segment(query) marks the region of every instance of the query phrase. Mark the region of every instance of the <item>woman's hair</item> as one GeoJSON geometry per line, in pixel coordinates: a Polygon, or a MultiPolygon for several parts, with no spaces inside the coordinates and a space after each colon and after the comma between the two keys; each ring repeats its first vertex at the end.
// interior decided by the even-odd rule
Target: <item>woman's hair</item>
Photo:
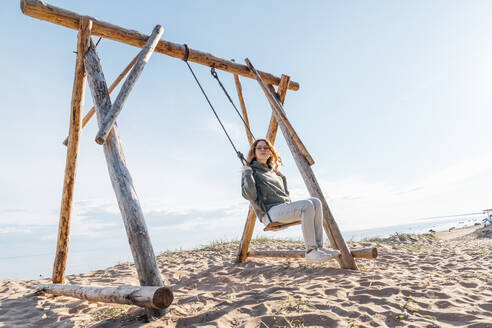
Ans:
{"type": "Polygon", "coordinates": [[[251,162],[256,159],[255,152],[257,144],[262,141],[266,143],[270,150],[271,155],[267,161],[268,166],[272,167],[275,171],[278,169],[279,164],[283,165],[281,157],[278,154],[270,141],[266,139],[256,139],[251,145],[247,158],[248,165],[249,164],[253,163],[251,162]]]}

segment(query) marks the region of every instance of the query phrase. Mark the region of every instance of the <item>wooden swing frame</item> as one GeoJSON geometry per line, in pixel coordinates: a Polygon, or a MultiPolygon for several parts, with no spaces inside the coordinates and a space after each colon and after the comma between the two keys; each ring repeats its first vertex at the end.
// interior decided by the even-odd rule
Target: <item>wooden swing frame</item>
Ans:
{"type": "MultiPolygon", "coordinates": [[[[103,145],[110,176],[124,222],[141,286],[163,286],[162,278],[159,272],[143,215],[126,165],[115,122],[125,100],[148,59],[153,51],[183,60],[187,51],[184,45],[178,44],[161,39],[163,28],[158,25],[150,36],[52,5],[40,0],[20,0],[21,12],[29,16],[73,29],[78,31],[77,54],[71,104],[69,136],[64,142],[67,146],[67,155],[58,234],[57,249],[54,263],[52,279],[54,283],[64,284],[68,249],[76,168],[81,130],[96,112],[98,117],[99,130],[96,141],[103,145]],[[98,57],[90,36],[98,36],[138,47],[143,49],[128,65],[108,89],[98,57]],[[87,79],[93,96],[94,106],[82,120],[83,99],[87,79]],[[109,95],[129,72],[129,74],[113,105],[109,95]]],[[[358,270],[354,257],[373,258],[377,256],[377,249],[349,250],[341,234],[311,167],[314,161],[287,118],[283,107],[287,90],[299,90],[299,84],[286,75],[279,77],[269,73],[256,70],[247,58],[245,66],[198,50],[189,48],[186,60],[234,74],[236,88],[244,118],[249,128],[248,117],[239,76],[257,79],[271,106],[272,114],[266,137],[273,145],[279,126],[311,196],[319,198],[322,204],[324,219],[323,225],[332,247],[341,251],[341,255],[337,258],[341,268],[358,270]]],[[[255,214],[250,206],[237,256],[237,262],[244,262],[249,257],[304,257],[299,251],[248,251],[255,224],[255,214]]],[[[247,128],[247,138],[251,144],[254,140],[247,128]]],[[[144,293],[141,289],[138,293],[144,293]]]]}

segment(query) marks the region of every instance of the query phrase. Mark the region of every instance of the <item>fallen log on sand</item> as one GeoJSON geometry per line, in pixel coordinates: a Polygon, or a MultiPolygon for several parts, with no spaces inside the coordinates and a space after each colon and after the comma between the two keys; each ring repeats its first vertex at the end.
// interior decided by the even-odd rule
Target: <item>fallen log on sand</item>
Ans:
{"type": "Polygon", "coordinates": [[[136,305],[141,307],[150,308],[161,310],[169,307],[173,300],[173,293],[168,287],[142,286],[135,286],[127,285],[115,287],[92,286],[80,285],[48,284],[41,284],[36,288],[42,292],[60,296],[68,296],[91,301],[136,305]]]}

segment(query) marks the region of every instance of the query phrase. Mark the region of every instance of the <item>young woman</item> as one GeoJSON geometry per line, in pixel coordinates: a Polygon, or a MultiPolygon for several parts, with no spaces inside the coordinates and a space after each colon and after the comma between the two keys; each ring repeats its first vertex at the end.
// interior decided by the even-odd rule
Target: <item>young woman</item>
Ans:
{"type": "Polygon", "coordinates": [[[242,196],[249,200],[259,219],[265,226],[272,222],[288,223],[301,220],[303,237],[305,244],[306,254],[305,258],[307,262],[316,263],[328,260],[340,254],[339,250],[330,250],[323,248],[323,229],[322,224],[323,220],[322,207],[320,200],[314,197],[299,201],[291,202],[288,191],[286,178],[278,170],[278,165],[282,163],[281,159],[270,142],[265,139],[257,139],[251,146],[247,158],[248,165],[244,166],[242,172],[242,196]]]}

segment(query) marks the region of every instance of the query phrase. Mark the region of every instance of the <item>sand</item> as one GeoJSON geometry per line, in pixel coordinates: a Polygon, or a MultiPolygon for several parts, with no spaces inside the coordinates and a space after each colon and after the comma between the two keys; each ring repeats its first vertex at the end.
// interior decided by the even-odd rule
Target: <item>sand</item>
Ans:
{"type": "MultiPolygon", "coordinates": [[[[0,327],[243,327],[247,328],[304,327],[492,327],[492,229],[485,233],[480,226],[426,235],[395,235],[389,238],[357,243],[350,243],[350,247],[378,246],[379,256],[376,260],[357,259],[361,271],[340,270],[335,261],[316,265],[306,265],[302,259],[257,259],[241,264],[233,263],[238,243],[214,244],[199,250],[162,253],[157,258],[166,284],[173,287],[175,300],[168,313],[156,321],[145,323],[142,309],[134,306],[94,303],[68,297],[54,297],[36,293],[35,288],[38,283],[50,283],[47,279],[24,281],[0,281],[0,327]]],[[[68,283],[104,285],[138,284],[133,263],[124,263],[106,269],[68,276],[68,283]]],[[[302,244],[298,242],[263,240],[253,241],[253,247],[264,249],[302,249],[302,244]]]]}

